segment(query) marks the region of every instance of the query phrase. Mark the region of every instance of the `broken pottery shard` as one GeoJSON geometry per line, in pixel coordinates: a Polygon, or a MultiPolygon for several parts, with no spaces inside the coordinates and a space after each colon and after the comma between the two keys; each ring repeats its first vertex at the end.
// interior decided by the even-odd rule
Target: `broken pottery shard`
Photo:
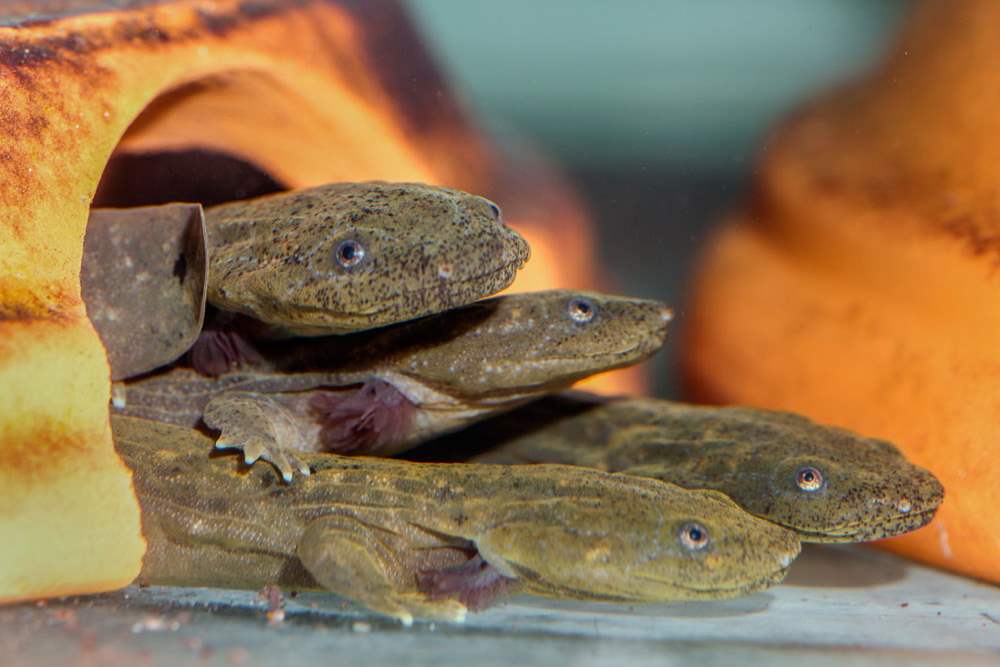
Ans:
{"type": "Polygon", "coordinates": [[[123,209],[97,209],[91,212],[85,237],[80,286],[88,314],[107,352],[113,381],[140,374],[175,360],[187,351],[197,338],[204,322],[207,281],[207,245],[202,207],[197,204],[167,204],[169,205],[123,209]]]}

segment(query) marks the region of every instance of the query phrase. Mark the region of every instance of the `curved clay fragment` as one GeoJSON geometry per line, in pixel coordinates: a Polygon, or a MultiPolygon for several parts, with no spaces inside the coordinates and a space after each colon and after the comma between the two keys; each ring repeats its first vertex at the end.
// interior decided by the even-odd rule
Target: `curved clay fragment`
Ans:
{"type": "Polygon", "coordinates": [[[134,376],[174,361],[186,352],[198,338],[205,316],[208,261],[203,209],[199,204],[171,204],[162,206],[112,210],[99,208],[91,212],[84,241],[84,254],[81,272],[81,290],[88,314],[107,352],[112,381],[134,376]]]}

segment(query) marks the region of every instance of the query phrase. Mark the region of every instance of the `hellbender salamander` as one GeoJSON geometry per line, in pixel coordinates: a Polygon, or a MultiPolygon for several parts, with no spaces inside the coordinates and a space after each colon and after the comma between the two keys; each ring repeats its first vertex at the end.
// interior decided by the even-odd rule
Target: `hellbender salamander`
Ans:
{"type": "Polygon", "coordinates": [[[717,492],[685,490],[657,481],[566,466],[490,466],[459,464],[423,464],[364,457],[303,455],[314,472],[293,485],[284,485],[269,467],[240,468],[231,456],[203,457],[210,440],[194,430],[148,420],[113,416],[111,421],[117,449],[132,470],[148,547],[138,583],[256,589],[269,583],[294,588],[325,588],[409,624],[414,617],[463,620],[467,608],[482,608],[507,589],[553,597],[616,602],[637,602],[721,598],[750,593],[780,581],[800,548],[795,533],[754,517],[717,492]]]}
{"type": "Polygon", "coordinates": [[[391,454],[490,415],[513,408],[543,394],[557,391],[590,374],[634,363],[657,351],[664,342],[671,311],[659,302],[581,292],[555,290],[498,297],[413,322],[344,337],[280,342],[261,349],[262,355],[254,367],[211,379],[181,368],[128,383],[119,394],[118,412],[193,427],[203,423],[222,432],[216,446],[243,448],[247,460],[268,459],[290,480],[295,470],[307,471],[294,455],[296,451],[391,454]]]}
{"type": "Polygon", "coordinates": [[[365,182],[331,184],[210,207],[205,212],[209,262],[208,301],[215,308],[244,316],[214,317],[192,351],[192,362],[201,373],[216,374],[229,370],[254,353],[248,338],[290,335],[325,335],[366,330],[435,313],[466,304],[499,291],[509,285],[530,254],[526,241],[502,222],[499,207],[484,198],[451,189],[416,183],[365,182]]]}
{"type": "Polygon", "coordinates": [[[740,407],[709,407],[642,398],[610,400],[573,392],[542,400],[429,445],[430,451],[416,453],[421,460],[469,460],[479,462],[573,464],[655,478],[687,487],[723,491],[747,511],[798,532],[804,542],[860,542],[899,535],[929,523],[943,498],[943,487],[931,472],[909,462],[896,447],[886,441],[863,437],[843,429],[821,425],[793,414],[740,407]],[[483,453],[470,458],[467,452],[471,446],[483,453]]]}

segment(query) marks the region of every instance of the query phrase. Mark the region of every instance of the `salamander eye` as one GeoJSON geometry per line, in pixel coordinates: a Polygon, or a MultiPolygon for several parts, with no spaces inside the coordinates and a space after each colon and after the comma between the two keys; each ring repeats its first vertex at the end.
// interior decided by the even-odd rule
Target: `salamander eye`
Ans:
{"type": "Polygon", "coordinates": [[[568,314],[573,321],[581,324],[590,322],[594,317],[596,313],[596,309],[590,301],[580,298],[574,298],[569,301],[568,306],[568,314]]]}
{"type": "Polygon", "coordinates": [[[690,551],[700,551],[706,548],[709,543],[709,535],[708,531],[702,524],[695,522],[690,522],[683,525],[679,531],[678,538],[681,545],[686,549],[690,551]]]}
{"type": "Polygon", "coordinates": [[[334,253],[337,263],[344,268],[351,268],[359,264],[365,258],[365,251],[363,246],[358,242],[354,240],[345,240],[338,245],[334,253]]]}
{"type": "Polygon", "coordinates": [[[816,467],[806,466],[801,468],[796,472],[795,479],[796,485],[802,490],[808,492],[815,492],[820,490],[825,486],[825,481],[821,472],[816,467]]]}

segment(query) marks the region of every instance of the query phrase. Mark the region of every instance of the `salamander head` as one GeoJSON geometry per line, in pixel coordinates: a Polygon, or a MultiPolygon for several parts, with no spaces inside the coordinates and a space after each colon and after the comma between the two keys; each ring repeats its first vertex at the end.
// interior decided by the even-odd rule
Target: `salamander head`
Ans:
{"type": "MultiPolygon", "coordinates": [[[[646,444],[632,443],[631,464],[616,461],[611,468],[646,475],[688,486],[721,490],[751,513],[797,531],[805,542],[853,542],[873,540],[902,534],[928,524],[943,499],[943,487],[932,473],[908,461],[896,447],[885,441],[862,437],[843,429],[820,425],[798,415],[745,408],[710,409],[686,407],[687,412],[701,414],[701,419],[688,421],[691,428],[700,430],[702,442],[677,443],[677,433],[670,427],[658,436],[655,426],[644,428],[640,437],[646,444]]],[[[677,421],[669,417],[664,424],[677,421]]]]}
{"type": "Polygon", "coordinates": [[[319,335],[368,329],[444,311],[492,294],[508,286],[530,254],[526,242],[502,222],[499,207],[486,199],[455,190],[422,184],[370,182],[334,184],[210,208],[207,212],[211,261],[209,299],[217,307],[240,312],[300,335],[319,335]]]}
{"type": "Polygon", "coordinates": [[[545,513],[545,521],[506,516],[477,542],[480,553],[506,575],[517,579],[528,592],[559,597],[626,602],[724,598],[747,594],[780,582],[801,547],[796,533],[750,515],[720,493],[709,491],[691,491],[654,480],[609,474],[599,486],[573,479],[575,492],[556,510],[541,504],[537,511],[545,513]]]}
{"type": "Polygon", "coordinates": [[[471,398],[553,391],[595,373],[636,363],[657,351],[664,342],[671,313],[663,304],[655,301],[563,290],[500,296],[435,318],[432,326],[439,332],[433,344],[413,351],[400,360],[400,371],[451,395],[471,398]]]}

